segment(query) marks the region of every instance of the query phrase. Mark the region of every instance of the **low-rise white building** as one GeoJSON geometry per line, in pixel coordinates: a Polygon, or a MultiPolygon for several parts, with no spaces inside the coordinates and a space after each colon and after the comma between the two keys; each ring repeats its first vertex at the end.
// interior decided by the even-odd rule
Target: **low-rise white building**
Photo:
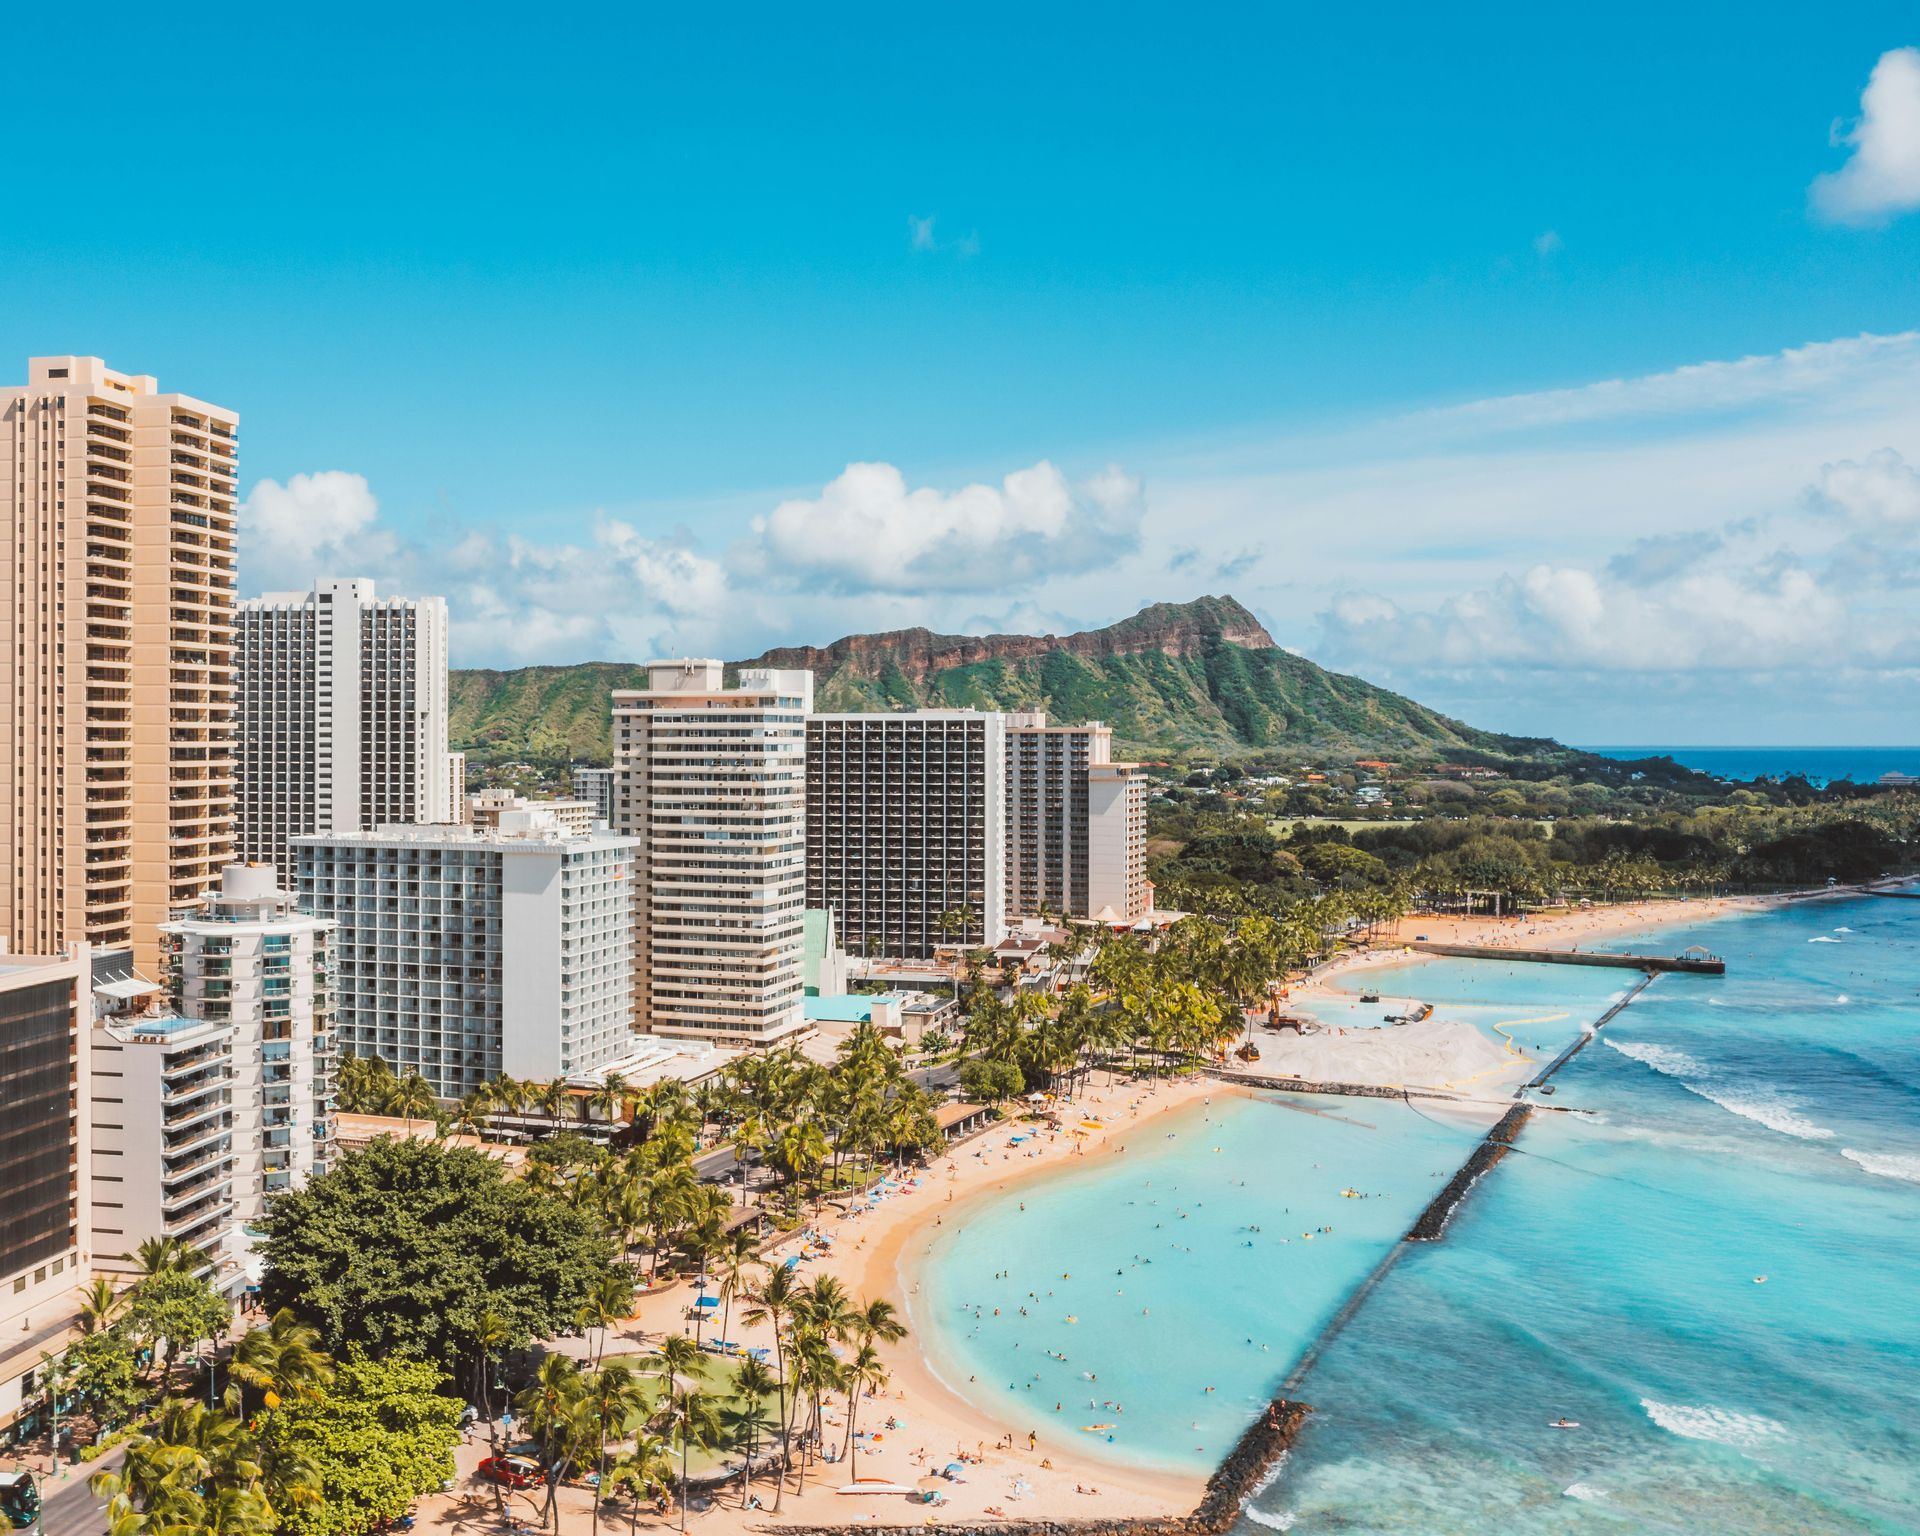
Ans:
{"type": "Polygon", "coordinates": [[[590,1071],[632,1050],[633,878],[635,840],[606,833],[570,835],[549,816],[531,810],[506,813],[499,828],[389,826],[368,832],[297,838],[298,896],[304,910],[337,923],[335,1032],[340,1053],[383,1057],[399,1075],[417,1071],[441,1098],[455,1098],[502,1074],[545,1082],[590,1071]]]}

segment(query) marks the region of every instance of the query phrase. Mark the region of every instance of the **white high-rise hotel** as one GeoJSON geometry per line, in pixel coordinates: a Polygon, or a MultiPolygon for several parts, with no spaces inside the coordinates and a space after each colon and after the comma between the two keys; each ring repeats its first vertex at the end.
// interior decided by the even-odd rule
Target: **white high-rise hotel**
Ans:
{"type": "Polygon", "coordinates": [[[635,1022],[659,1034],[759,1045],[803,1029],[803,910],[805,899],[806,734],[814,681],[810,672],[749,669],[728,689],[719,660],[650,663],[648,689],[613,693],[614,825],[637,840],[635,895],[635,1022]]]}
{"type": "Polygon", "coordinates": [[[357,831],[394,824],[444,823],[458,819],[447,735],[448,616],[444,599],[376,598],[371,580],[328,578],[308,593],[272,593],[238,604],[236,658],[238,678],[237,845],[243,859],[274,864],[290,884],[293,874],[288,839],[307,834],[357,831]]]}
{"type": "Polygon", "coordinates": [[[586,1074],[632,1050],[633,842],[609,834],[571,835],[546,813],[531,807],[499,813],[496,826],[399,826],[294,839],[301,907],[337,923],[337,1033],[343,1053],[386,1058],[397,1073],[418,1072],[441,1098],[453,1099],[502,1074],[541,1081],[586,1074]]]}

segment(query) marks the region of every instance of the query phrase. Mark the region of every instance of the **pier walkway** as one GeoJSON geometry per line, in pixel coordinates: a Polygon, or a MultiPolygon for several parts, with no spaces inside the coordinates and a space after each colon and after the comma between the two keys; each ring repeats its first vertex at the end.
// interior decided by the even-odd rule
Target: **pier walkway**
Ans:
{"type": "Polygon", "coordinates": [[[1726,960],[1706,953],[1669,956],[1546,948],[1529,948],[1419,940],[1407,941],[1405,947],[1421,953],[1461,958],[1633,969],[1653,973],[1672,972],[1714,975],[1725,975],[1726,960]]]}
{"type": "Polygon", "coordinates": [[[1535,1089],[1541,1087],[1641,993],[1655,978],[1656,973],[1647,972],[1590,1026],[1586,1028],[1535,1077],[1524,1085],[1525,1089],[1535,1089]]]}

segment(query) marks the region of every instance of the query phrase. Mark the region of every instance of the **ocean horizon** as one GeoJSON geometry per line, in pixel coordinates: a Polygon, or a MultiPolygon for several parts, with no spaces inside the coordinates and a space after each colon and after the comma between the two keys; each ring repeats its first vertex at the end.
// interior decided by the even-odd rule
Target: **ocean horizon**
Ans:
{"type": "Polygon", "coordinates": [[[1817,786],[1846,779],[1863,784],[1875,782],[1887,772],[1920,774],[1920,746],[1768,746],[1596,745],[1579,749],[1623,760],[1668,756],[1686,767],[1732,781],[1801,775],[1817,786]]]}

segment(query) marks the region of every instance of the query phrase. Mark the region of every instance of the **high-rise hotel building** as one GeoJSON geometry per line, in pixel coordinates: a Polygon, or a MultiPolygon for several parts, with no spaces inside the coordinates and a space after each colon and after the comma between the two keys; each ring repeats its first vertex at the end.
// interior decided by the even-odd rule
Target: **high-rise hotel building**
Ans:
{"type": "Polygon", "coordinates": [[[238,684],[237,817],[239,853],[248,861],[274,864],[290,884],[293,876],[289,837],[459,820],[461,808],[452,798],[456,777],[448,748],[448,616],[444,599],[378,598],[369,579],[327,579],[307,593],[271,593],[238,605],[236,659],[238,684]]]}
{"type": "Polygon", "coordinates": [[[94,1267],[88,1220],[92,1189],[88,1110],[90,1061],[84,1044],[92,1013],[92,960],[83,942],[56,957],[0,954],[0,1195],[0,1435],[10,1436],[20,1416],[33,1410],[31,1379],[49,1353],[57,1355],[74,1330],[74,1295],[94,1267]]]}
{"type": "Polygon", "coordinates": [[[232,643],[237,415],[182,393],[161,393],[153,377],[119,373],[91,356],[30,358],[28,383],[0,391],[0,833],[0,930],[17,950],[53,954],[72,941],[131,947],[145,970],[156,962],[158,925],[200,898],[232,856],[232,643]]]}
{"type": "Polygon", "coordinates": [[[841,944],[850,955],[927,958],[940,946],[995,944],[1006,934],[1006,798],[1008,773],[1006,715],[965,710],[926,710],[900,714],[858,713],[814,715],[807,723],[807,907],[834,911],[841,944]]]}
{"type": "Polygon", "coordinates": [[[810,672],[748,669],[728,688],[719,660],[652,662],[647,689],[613,693],[614,826],[636,840],[634,1005],[636,1022],[658,1034],[750,1045],[776,1040],[804,1029],[803,938],[806,862],[806,735],[813,680],[810,672]]]}
{"type": "Polygon", "coordinates": [[[1011,917],[1051,916],[1132,922],[1148,910],[1145,871],[1145,776],[1137,764],[1112,762],[1112,729],[1099,722],[1051,726],[1043,712],[1018,712],[1007,717],[1007,909],[1011,917]]]}
{"type": "Polygon", "coordinates": [[[384,1057],[397,1073],[418,1072],[441,1098],[454,1099],[500,1075],[544,1081],[590,1073],[633,1051],[634,841],[602,832],[574,836],[536,807],[500,812],[495,826],[400,826],[295,838],[300,909],[333,922],[337,978],[335,1030],[340,1053],[384,1057]]]}

